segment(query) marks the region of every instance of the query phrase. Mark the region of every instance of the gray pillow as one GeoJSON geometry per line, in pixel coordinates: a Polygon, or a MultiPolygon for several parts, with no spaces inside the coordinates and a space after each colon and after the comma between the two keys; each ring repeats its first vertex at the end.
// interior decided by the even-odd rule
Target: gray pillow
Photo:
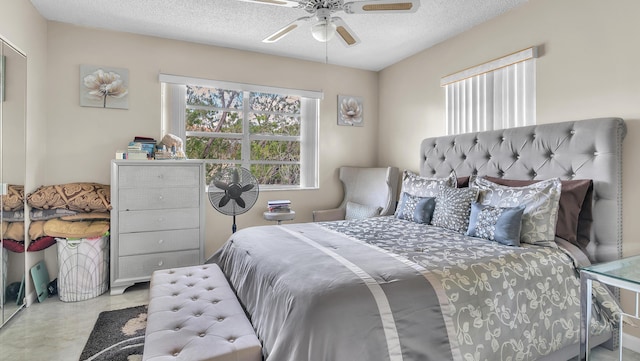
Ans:
{"type": "Polygon", "coordinates": [[[525,206],[504,208],[500,207],[495,207],[474,202],[471,207],[469,226],[466,235],[481,238],[496,242],[510,246],[520,246],[520,236],[522,217],[525,206]]]}
{"type": "Polygon", "coordinates": [[[411,195],[422,197],[435,197],[441,188],[446,187],[456,187],[456,177],[453,171],[448,177],[442,178],[426,178],[407,170],[403,172],[401,192],[405,192],[411,195]]]}
{"type": "Polygon", "coordinates": [[[362,219],[374,217],[379,216],[382,209],[382,207],[376,206],[370,206],[357,203],[353,202],[347,202],[345,210],[345,220],[362,219]]]}
{"type": "Polygon", "coordinates": [[[401,194],[400,202],[396,211],[396,218],[423,224],[430,224],[435,206],[435,197],[420,197],[409,194],[405,192],[401,194]]]}
{"type": "Polygon", "coordinates": [[[466,233],[469,223],[470,211],[472,202],[477,200],[478,190],[474,188],[450,188],[446,187],[441,189],[436,198],[436,203],[431,224],[439,227],[446,228],[459,233],[466,233]]]}
{"type": "Polygon", "coordinates": [[[470,187],[480,190],[479,203],[496,207],[511,207],[524,206],[520,242],[556,248],[558,247],[554,241],[561,188],[561,181],[557,177],[526,186],[518,187],[512,187],[499,185],[481,177],[477,177],[470,182],[470,187]]]}

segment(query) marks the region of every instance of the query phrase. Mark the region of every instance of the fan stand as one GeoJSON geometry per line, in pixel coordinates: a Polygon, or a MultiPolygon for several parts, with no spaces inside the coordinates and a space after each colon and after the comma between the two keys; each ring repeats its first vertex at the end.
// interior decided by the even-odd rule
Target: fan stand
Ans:
{"type": "Polygon", "coordinates": [[[236,222],[236,216],[234,213],[233,218],[232,233],[235,233],[237,229],[236,222]]]}

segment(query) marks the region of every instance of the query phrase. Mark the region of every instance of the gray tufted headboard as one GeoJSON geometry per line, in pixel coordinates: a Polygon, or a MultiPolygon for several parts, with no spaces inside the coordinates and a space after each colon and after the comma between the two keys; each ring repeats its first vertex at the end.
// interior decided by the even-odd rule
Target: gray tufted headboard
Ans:
{"type": "Polygon", "coordinates": [[[484,175],[510,179],[539,180],[557,177],[563,180],[578,179],[592,179],[594,184],[593,197],[593,221],[591,241],[587,249],[592,259],[599,262],[622,258],[622,141],[626,133],[626,126],[623,120],[618,118],[601,118],[540,125],[474,133],[428,138],[422,141],[420,173],[426,177],[446,177],[453,169],[457,176],[484,175]]]}

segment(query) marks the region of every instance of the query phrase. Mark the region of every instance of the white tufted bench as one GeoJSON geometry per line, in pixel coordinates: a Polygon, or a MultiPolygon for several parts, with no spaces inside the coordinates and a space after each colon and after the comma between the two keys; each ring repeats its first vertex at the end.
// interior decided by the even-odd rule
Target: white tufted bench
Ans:
{"type": "Polygon", "coordinates": [[[144,350],[143,361],[185,360],[192,361],[262,361],[261,346],[252,326],[220,268],[213,264],[155,271],[151,277],[150,292],[144,350]]]}

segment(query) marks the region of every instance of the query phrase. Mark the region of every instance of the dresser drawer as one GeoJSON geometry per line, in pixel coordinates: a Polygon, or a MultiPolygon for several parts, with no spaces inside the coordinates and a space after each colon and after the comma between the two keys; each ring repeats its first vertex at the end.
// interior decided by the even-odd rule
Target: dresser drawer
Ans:
{"type": "Polygon", "coordinates": [[[200,208],[185,208],[183,209],[153,210],[135,211],[122,211],[118,212],[119,220],[119,230],[120,236],[124,233],[154,231],[196,228],[200,228],[200,208]]]}
{"type": "Polygon", "coordinates": [[[196,206],[200,204],[200,191],[198,187],[192,187],[190,188],[129,188],[121,189],[119,193],[118,206],[121,211],[131,210],[159,209],[178,208],[187,208],[196,206]]]}
{"type": "Polygon", "coordinates": [[[154,253],[150,254],[120,257],[118,260],[118,277],[122,279],[131,278],[149,277],[155,270],[197,265],[200,264],[199,250],[186,251],[161,253],[154,253]]]}
{"type": "Polygon", "coordinates": [[[120,256],[136,255],[149,253],[150,251],[157,252],[179,251],[182,250],[199,249],[200,245],[200,230],[197,228],[191,229],[166,231],[131,233],[120,234],[118,243],[120,256]]]}
{"type": "Polygon", "coordinates": [[[178,187],[193,187],[197,188],[201,183],[201,179],[204,175],[200,174],[200,167],[192,165],[176,165],[170,166],[150,165],[148,166],[121,166],[119,170],[118,181],[118,186],[121,192],[123,188],[155,188],[178,187]]]}

